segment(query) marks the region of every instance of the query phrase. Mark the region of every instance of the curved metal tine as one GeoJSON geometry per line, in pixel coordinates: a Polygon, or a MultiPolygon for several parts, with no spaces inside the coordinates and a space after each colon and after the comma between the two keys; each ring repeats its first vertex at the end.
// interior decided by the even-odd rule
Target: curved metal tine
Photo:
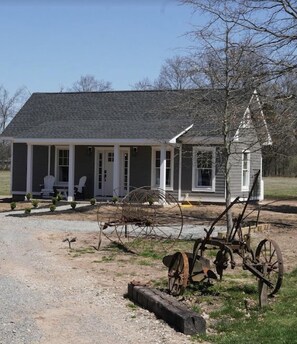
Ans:
{"type": "MultiPolygon", "coordinates": [[[[130,247],[133,243],[133,239],[129,244],[127,236],[131,239],[136,238],[136,241],[144,241],[143,244],[146,245],[150,243],[161,242],[163,248],[168,248],[168,239],[171,239],[172,235],[170,234],[173,232],[168,230],[171,224],[174,229],[179,226],[175,236],[179,238],[182,227],[183,221],[180,221],[181,215],[181,209],[177,202],[170,194],[166,193],[166,194],[158,189],[153,190],[149,187],[142,187],[131,191],[128,195],[123,198],[123,202],[121,205],[124,210],[124,216],[122,216],[122,220],[126,217],[125,221],[128,226],[126,238],[123,237],[124,230],[123,226],[118,225],[118,236],[123,239],[123,244],[130,247]],[[179,206],[175,210],[172,204],[179,206]],[[179,214],[178,220],[174,218],[179,214]],[[152,200],[153,204],[149,201],[152,200]],[[164,207],[161,205],[167,205],[164,207]]],[[[124,221],[120,221],[122,225],[124,221]]]]}
{"type": "Polygon", "coordinates": [[[151,228],[151,232],[154,232],[156,237],[162,238],[165,239],[169,239],[169,237],[172,237],[172,234],[168,233],[166,233],[164,227],[163,229],[157,221],[151,228]]]}

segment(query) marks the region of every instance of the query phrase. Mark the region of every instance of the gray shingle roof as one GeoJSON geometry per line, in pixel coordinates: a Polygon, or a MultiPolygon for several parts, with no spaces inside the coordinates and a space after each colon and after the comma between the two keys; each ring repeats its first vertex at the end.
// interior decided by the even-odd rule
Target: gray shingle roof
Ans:
{"type": "MultiPolygon", "coordinates": [[[[221,128],[220,121],[212,119],[214,112],[220,113],[223,111],[222,104],[224,97],[224,90],[188,90],[184,91],[127,91],[68,93],[34,93],[3,132],[1,136],[26,139],[143,139],[170,140],[195,122],[192,135],[218,135],[221,128]]],[[[242,109],[237,109],[241,116],[248,104],[249,98],[245,97],[244,101],[240,102],[242,109]]]]}

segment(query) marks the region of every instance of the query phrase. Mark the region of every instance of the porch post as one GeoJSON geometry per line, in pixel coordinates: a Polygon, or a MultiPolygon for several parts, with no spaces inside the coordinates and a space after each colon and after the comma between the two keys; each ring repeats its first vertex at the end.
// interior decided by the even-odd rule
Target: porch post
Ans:
{"type": "Polygon", "coordinates": [[[10,147],[11,153],[10,170],[10,193],[12,196],[13,186],[13,170],[14,172],[13,166],[14,156],[13,149],[14,143],[12,140],[10,147]]]}
{"type": "Polygon", "coordinates": [[[72,145],[69,145],[69,163],[68,182],[68,196],[67,200],[69,201],[73,201],[74,199],[74,182],[75,156],[75,147],[72,143],[72,145]]]}
{"type": "Polygon", "coordinates": [[[48,149],[48,173],[46,174],[50,175],[51,173],[50,174],[51,166],[51,147],[49,144],[48,149]]]}
{"type": "Polygon", "coordinates": [[[160,189],[163,190],[164,190],[164,196],[165,198],[166,182],[166,145],[164,144],[161,145],[160,154],[160,189]]]}
{"type": "Polygon", "coordinates": [[[26,186],[26,193],[32,193],[32,186],[33,168],[33,145],[28,143],[27,146],[27,167],[26,186]]]}
{"type": "Polygon", "coordinates": [[[120,148],[119,144],[115,144],[114,147],[114,155],[113,174],[113,196],[119,196],[120,178],[120,148]]]}
{"type": "Polygon", "coordinates": [[[182,144],[180,144],[179,149],[179,169],[178,186],[178,201],[181,201],[181,190],[182,174],[182,144]]]}

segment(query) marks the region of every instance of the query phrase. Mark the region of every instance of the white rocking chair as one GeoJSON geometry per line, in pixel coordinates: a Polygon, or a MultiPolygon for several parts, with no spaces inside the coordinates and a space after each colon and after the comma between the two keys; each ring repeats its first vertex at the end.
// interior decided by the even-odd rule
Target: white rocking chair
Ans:
{"type": "Polygon", "coordinates": [[[51,175],[48,175],[44,177],[44,181],[43,188],[41,190],[41,195],[42,197],[47,196],[54,195],[54,189],[55,177],[51,175]]]}
{"type": "Polygon", "coordinates": [[[82,176],[79,180],[79,181],[78,185],[75,185],[75,196],[82,196],[80,197],[84,198],[84,190],[87,178],[86,176],[82,176]]]}

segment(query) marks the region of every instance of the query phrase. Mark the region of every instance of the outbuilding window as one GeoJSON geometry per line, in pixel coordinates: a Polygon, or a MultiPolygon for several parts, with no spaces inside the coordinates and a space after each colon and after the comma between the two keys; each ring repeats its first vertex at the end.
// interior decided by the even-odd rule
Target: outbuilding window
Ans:
{"type": "Polygon", "coordinates": [[[246,151],[245,150],[242,154],[242,191],[247,191],[249,190],[250,182],[250,152],[246,151]]]}

